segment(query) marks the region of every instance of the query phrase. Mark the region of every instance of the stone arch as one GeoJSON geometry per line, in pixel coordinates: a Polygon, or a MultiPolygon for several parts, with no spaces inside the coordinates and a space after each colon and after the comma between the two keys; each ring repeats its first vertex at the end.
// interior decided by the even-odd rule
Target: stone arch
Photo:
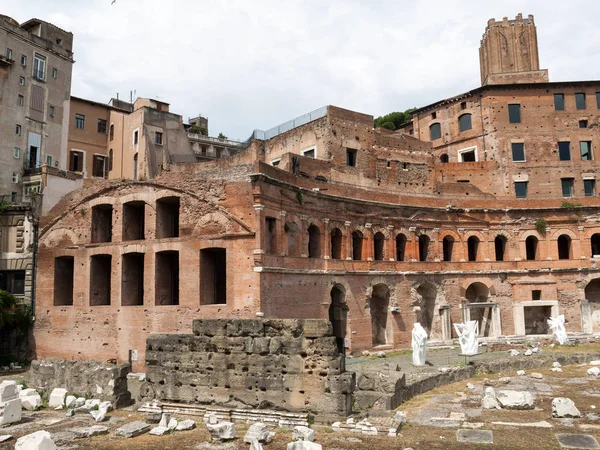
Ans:
{"type": "Polygon", "coordinates": [[[533,236],[537,238],[538,240],[539,241],[544,239],[544,237],[540,233],[535,230],[527,230],[520,233],[519,237],[519,241],[523,242],[527,241],[526,240],[529,236],[533,236]]]}
{"type": "Polygon", "coordinates": [[[388,228],[381,226],[375,225],[371,227],[371,228],[373,235],[377,233],[382,233],[385,239],[389,239],[391,236],[391,234],[388,228]]]}
{"type": "Polygon", "coordinates": [[[119,202],[119,199],[115,197],[109,196],[98,196],[100,197],[93,198],[88,201],[88,204],[89,208],[93,208],[95,206],[101,205],[105,204],[114,206],[115,205],[119,202]]]}
{"type": "Polygon", "coordinates": [[[338,283],[335,283],[330,292],[331,301],[329,309],[329,319],[332,325],[334,335],[336,339],[336,343],[340,354],[345,354],[345,350],[346,346],[345,341],[347,333],[348,315],[348,307],[346,303],[346,288],[342,285],[338,283]]]}
{"type": "Polygon", "coordinates": [[[459,234],[453,230],[449,229],[443,229],[439,232],[438,237],[439,241],[443,241],[443,238],[447,236],[451,236],[454,240],[456,242],[462,242],[462,238],[460,234],[459,234]]]}
{"type": "MultiPolygon", "coordinates": [[[[133,193],[121,196],[118,200],[120,204],[125,204],[134,201],[142,201],[148,204],[152,204],[156,200],[156,196],[149,192],[136,192],[138,193],[133,193]]],[[[165,191],[160,191],[163,192],[165,191]]]]}
{"type": "Polygon", "coordinates": [[[474,230],[470,230],[464,233],[464,241],[467,241],[469,237],[476,236],[479,240],[481,242],[486,242],[487,240],[487,236],[483,233],[479,231],[474,230]]]}
{"type": "Polygon", "coordinates": [[[490,295],[490,290],[487,285],[481,282],[473,282],[466,288],[464,296],[468,301],[470,303],[480,303],[489,301],[490,295]]]}
{"type": "Polygon", "coordinates": [[[576,233],[571,230],[567,228],[563,228],[556,230],[553,232],[550,240],[558,240],[558,238],[562,235],[568,235],[571,239],[572,240],[577,240],[580,238],[579,237],[576,233]]]}
{"type": "Polygon", "coordinates": [[[39,245],[49,248],[60,247],[62,248],[76,246],[80,243],[76,235],[72,230],[64,228],[58,228],[51,231],[42,238],[39,245]]]}

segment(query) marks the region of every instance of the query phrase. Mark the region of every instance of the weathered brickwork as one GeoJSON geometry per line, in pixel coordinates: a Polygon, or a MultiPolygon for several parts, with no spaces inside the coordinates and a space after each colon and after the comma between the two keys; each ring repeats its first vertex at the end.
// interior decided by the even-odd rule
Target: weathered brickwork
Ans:
{"type": "Polygon", "coordinates": [[[193,321],[193,334],[153,334],[148,337],[146,355],[148,371],[144,395],[164,401],[203,404],[235,408],[274,409],[344,417],[351,412],[351,397],[355,383],[355,373],[345,371],[344,356],[339,354],[330,321],[324,320],[241,320],[237,319],[223,320],[202,319],[193,321]]]}
{"type": "Polygon", "coordinates": [[[234,200],[240,196],[249,197],[248,184],[229,185],[181,175],[162,178],[164,183],[108,182],[75,193],[63,202],[70,206],[46,225],[40,234],[38,274],[38,305],[36,325],[36,347],[38,359],[53,355],[69,359],[80,359],[92,356],[101,360],[114,359],[128,361],[132,350],[138,351],[138,359],[132,361],[134,371],[144,367],[145,336],[154,331],[177,332],[189,331],[192,318],[208,316],[219,317],[252,316],[258,308],[257,276],[252,269],[253,230],[252,211],[234,200]],[[215,278],[217,267],[222,275],[215,278]],[[240,259],[234,255],[249,255],[240,259]]]}
{"type": "MultiPolygon", "coordinates": [[[[193,342],[200,343],[203,353],[216,346],[211,337],[189,335],[192,319],[329,319],[339,353],[409,347],[413,323],[420,322],[428,332],[431,342],[447,342],[455,337],[452,324],[477,319],[483,339],[509,335],[547,335],[547,318],[564,313],[568,332],[600,333],[600,206],[593,182],[599,167],[594,156],[598,141],[600,82],[535,83],[520,71],[510,84],[490,84],[415,111],[412,122],[397,132],[373,128],[373,117],[328,105],[314,120],[272,129],[268,138],[257,138],[235,156],[200,164],[172,163],[152,182],[101,182],[67,196],[43,222],[40,237],[36,339],[38,356],[131,360],[134,372],[145,368],[145,341],[150,333],[176,333],[172,338],[160,335],[160,342],[170,342],[181,351],[193,342]],[[569,158],[559,155],[558,142],[570,142],[569,158]],[[517,183],[527,183],[525,195],[516,196],[517,183]],[[561,178],[573,179],[573,189],[567,193],[561,178]],[[591,142],[591,152],[580,152],[582,142],[591,142]]],[[[522,19],[530,44],[535,43],[532,18],[522,19]]],[[[160,387],[164,399],[185,395],[160,387]]],[[[529,71],[540,72],[536,61],[528,62],[529,71]]],[[[240,341],[231,341],[234,350],[243,353],[240,341]]],[[[491,72],[497,81],[510,72],[491,72]]]]}

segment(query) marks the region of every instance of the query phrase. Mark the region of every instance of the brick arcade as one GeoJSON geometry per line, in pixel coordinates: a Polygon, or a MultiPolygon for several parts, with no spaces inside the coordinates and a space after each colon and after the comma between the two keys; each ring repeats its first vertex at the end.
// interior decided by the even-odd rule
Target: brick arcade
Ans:
{"type": "Polygon", "coordinates": [[[482,87],[414,111],[413,120],[397,132],[373,128],[373,116],[329,106],[283,132],[265,132],[232,157],[198,163],[175,163],[149,181],[103,180],[69,194],[43,220],[40,234],[35,337],[37,357],[86,358],[128,360],[137,353],[134,370],[145,368],[145,341],[150,333],[191,333],[192,319],[215,318],[330,319],[339,350],[348,352],[409,347],[412,324],[418,320],[435,342],[453,339],[452,323],[478,319],[482,337],[546,334],[546,318],[565,313],[568,333],[600,332],[600,230],[594,150],[600,147],[600,81],[552,83],[539,67],[533,16],[513,20],[490,21],[482,42],[482,87]],[[523,52],[501,52],[502,62],[485,55],[499,42],[498,32],[535,49],[524,63],[523,52]]]}

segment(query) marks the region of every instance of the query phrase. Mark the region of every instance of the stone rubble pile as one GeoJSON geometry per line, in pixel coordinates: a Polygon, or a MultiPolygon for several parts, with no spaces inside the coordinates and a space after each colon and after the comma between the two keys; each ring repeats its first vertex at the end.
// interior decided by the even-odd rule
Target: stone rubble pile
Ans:
{"type": "Polygon", "coordinates": [[[42,430],[23,436],[17,440],[15,446],[15,450],[56,450],[57,446],[52,439],[50,433],[44,430],[42,430]]]}
{"type": "Polygon", "coordinates": [[[572,400],[568,398],[558,397],[553,399],[552,404],[552,417],[559,418],[577,418],[581,417],[581,413],[577,408],[572,400]]]}
{"type": "Polygon", "coordinates": [[[22,404],[19,395],[17,385],[15,381],[6,380],[0,383],[0,425],[4,425],[21,421],[21,416],[22,404]]]}

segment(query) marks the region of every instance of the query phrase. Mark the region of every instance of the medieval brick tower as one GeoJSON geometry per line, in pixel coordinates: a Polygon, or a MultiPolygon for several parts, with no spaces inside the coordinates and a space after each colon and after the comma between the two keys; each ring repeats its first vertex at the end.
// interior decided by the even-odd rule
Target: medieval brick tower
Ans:
{"type": "Polygon", "coordinates": [[[539,60],[536,28],[533,15],[529,15],[525,20],[522,14],[518,14],[514,20],[510,20],[506,17],[501,21],[490,19],[481,41],[480,50],[480,65],[482,85],[497,84],[529,83],[548,82],[548,70],[539,70],[539,60]]]}

